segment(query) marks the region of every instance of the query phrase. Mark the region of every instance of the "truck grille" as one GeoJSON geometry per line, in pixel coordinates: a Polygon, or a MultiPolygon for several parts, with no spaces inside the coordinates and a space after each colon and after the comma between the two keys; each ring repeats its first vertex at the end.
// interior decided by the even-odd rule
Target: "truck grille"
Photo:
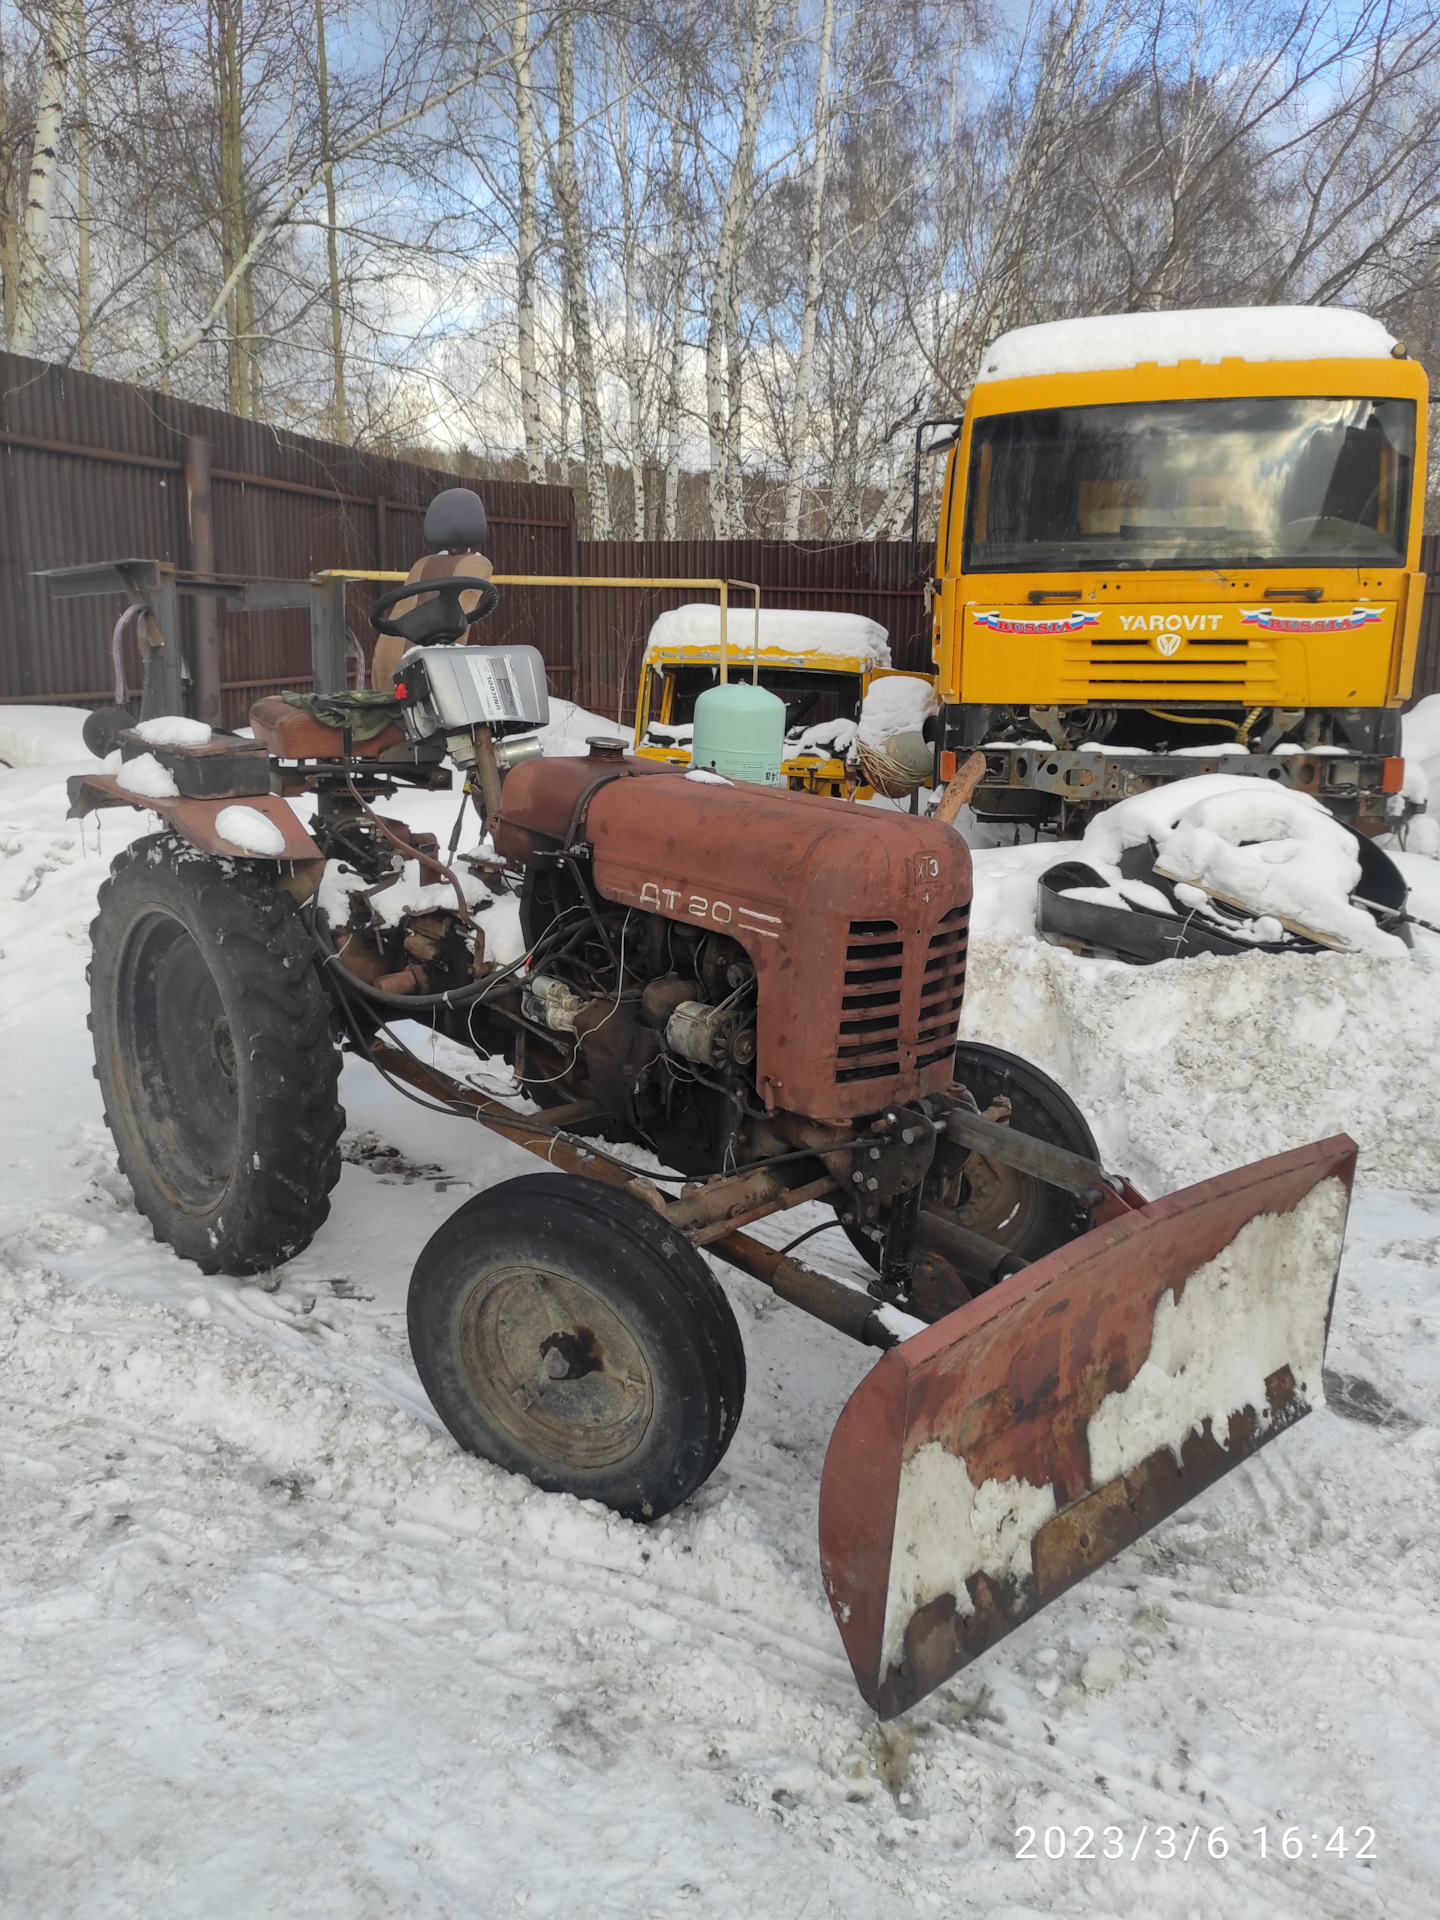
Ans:
{"type": "Polygon", "coordinates": [[[1188,636],[1179,654],[1165,659],[1154,650],[1149,635],[1096,639],[1075,663],[1084,677],[1088,697],[1094,700],[1203,699],[1241,702],[1270,687],[1275,671],[1274,647],[1267,641],[1211,636],[1188,636]]]}
{"type": "Polygon", "coordinates": [[[896,922],[887,920],[849,922],[840,1012],[835,1080],[838,1084],[895,1077],[902,1071],[902,1038],[915,1072],[949,1058],[953,1051],[963,995],[968,906],[951,907],[925,946],[919,982],[907,980],[906,944],[896,922]]]}

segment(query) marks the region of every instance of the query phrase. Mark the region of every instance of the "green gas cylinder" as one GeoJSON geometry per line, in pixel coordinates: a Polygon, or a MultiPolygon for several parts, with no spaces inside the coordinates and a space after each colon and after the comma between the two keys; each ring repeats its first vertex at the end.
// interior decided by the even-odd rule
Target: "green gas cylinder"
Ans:
{"type": "Polygon", "coordinates": [[[712,771],[729,779],[781,787],[786,711],[784,702],[764,688],[746,682],[730,681],[704,691],[695,702],[691,765],[695,768],[712,771]]]}

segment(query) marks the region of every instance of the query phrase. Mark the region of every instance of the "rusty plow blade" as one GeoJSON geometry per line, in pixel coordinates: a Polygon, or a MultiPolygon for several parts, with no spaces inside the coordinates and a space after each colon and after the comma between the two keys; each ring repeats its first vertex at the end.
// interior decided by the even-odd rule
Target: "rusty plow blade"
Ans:
{"type": "Polygon", "coordinates": [[[900,1713],[1320,1403],[1323,1357],[1357,1148],[1342,1135],[1225,1174],[1132,1211],[1067,1245],[886,1353],[847,1401],[829,1443],[820,1493],[820,1549],[827,1591],[862,1694],[884,1719],[900,1713]]]}

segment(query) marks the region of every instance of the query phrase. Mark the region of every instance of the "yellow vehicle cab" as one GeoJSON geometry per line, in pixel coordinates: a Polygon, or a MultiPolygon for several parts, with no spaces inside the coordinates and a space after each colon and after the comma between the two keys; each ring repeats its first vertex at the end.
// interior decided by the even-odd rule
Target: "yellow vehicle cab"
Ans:
{"type": "Polygon", "coordinates": [[[973,804],[980,815],[1073,832],[1097,806],[1189,774],[1219,770],[1271,779],[1312,793],[1359,830],[1376,833],[1405,813],[1398,717],[1411,685],[1424,582],[1418,569],[1425,468],[1427,376],[1377,320],[1346,309],[1268,308],[1108,316],[1016,329],[987,348],[962,420],[926,423],[916,444],[919,455],[949,449],[933,590],[933,643],[942,713],[935,740],[938,777],[975,746],[986,749],[987,773],[973,804]]]}
{"type": "MultiPolygon", "coordinates": [[[[786,737],[783,773],[789,788],[836,796],[870,797],[871,787],[857,783],[853,753],[864,699],[875,680],[892,675],[887,630],[862,615],[761,608],[757,642],[755,612],[732,604],[727,619],[726,654],[728,677],[751,679],[786,702],[786,737]]],[[[641,756],[682,767],[690,763],[695,699],[719,680],[721,656],[720,609],[714,604],[692,603],[659,615],[648,637],[637,704],[635,748],[641,756]]]]}

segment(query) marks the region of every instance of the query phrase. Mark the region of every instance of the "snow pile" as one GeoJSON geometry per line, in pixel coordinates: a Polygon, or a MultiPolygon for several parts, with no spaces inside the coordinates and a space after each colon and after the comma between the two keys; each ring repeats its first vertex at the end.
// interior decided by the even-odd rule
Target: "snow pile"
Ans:
{"type": "MultiPolygon", "coordinates": [[[[1211,894],[1253,915],[1249,928],[1234,928],[1242,938],[1270,941],[1280,936],[1282,922],[1350,950],[1402,957],[1408,950],[1396,936],[1383,932],[1366,910],[1349,903],[1361,875],[1353,837],[1312,797],[1246,776],[1218,774],[1175,782],[1127,799],[1095,816],[1078,845],[1052,843],[1030,870],[1036,875],[1066,859],[1079,859],[1097,868],[1109,887],[1121,892],[1120,860],[1125,849],[1154,841],[1159,872],[1196,890],[1179,896],[1187,907],[1205,911],[1211,894]]],[[[1147,903],[1166,911],[1159,894],[1147,903]]]]}
{"type": "Polygon", "coordinates": [[[845,719],[835,719],[797,730],[787,736],[786,753],[788,758],[846,759],[855,744],[858,730],[856,722],[845,719]]]}
{"type": "Polygon", "coordinates": [[[260,857],[278,857],[284,850],[285,836],[279,825],[260,810],[250,806],[235,805],[220,809],[215,821],[215,830],[219,837],[241,850],[260,857]]]}
{"type": "Polygon", "coordinates": [[[1426,811],[1408,821],[1398,836],[1405,852],[1440,859],[1440,693],[1419,702],[1402,720],[1403,750],[1406,766],[1406,789],[1409,793],[1413,774],[1419,773],[1425,780],[1426,811]]]}
{"type": "Polygon", "coordinates": [[[94,758],[83,743],[82,731],[89,710],[70,707],[20,704],[0,705],[0,762],[11,768],[87,763],[93,768],[94,758]]]}
{"type": "Polygon", "coordinates": [[[1389,358],[1396,341],[1380,322],[1358,311],[1333,307],[1279,306],[1107,315],[1057,321],[1016,329],[999,336],[984,353],[978,381],[1126,369],[1151,362],[1169,366],[1187,359],[1213,365],[1230,358],[1259,361],[1389,358]]]}
{"type": "Polygon", "coordinates": [[[1271,916],[1350,950],[1401,955],[1408,951],[1398,937],[1380,930],[1371,914],[1348,899],[1360,882],[1360,865],[1353,836],[1311,797],[1257,781],[1249,781],[1250,792],[1216,796],[1189,808],[1173,829],[1158,840],[1157,869],[1170,879],[1190,883],[1255,914],[1271,916]]]}
{"type": "Polygon", "coordinates": [[[923,677],[893,673],[874,680],[864,698],[858,730],[859,741],[872,748],[883,749],[888,740],[906,733],[920,734],[925,721],[939,711],[933,683],[923,677]]]}
{"type": "Polygon", "coordinates": [[[180,716],[162,716],[140,722],[132,729],[140,738],[151,746],[194,747],[208,744],[212,737],[212,728],[202,721],[180,716]]]}
{"type": "MultiPolygon", "coordinates": [[[[1440,1191],[1440,1136],[1434,1121],[1440,1094],[1440,975],[1433,957],[1419,953],[1403,967],[1370,953],[1201,956],[1144,968],[1082,958],[1036,938],[982,934],[972,941],[961,1033],[1033,1059],[1072,1093],[1096,1132],[1107,1165],[1123,1169],[1145,1193],[1159,1193],[1331,1134],[1347,1132],[1361,1144],[1361,1176],[1367,1182],[1440,1191]]],[[[975,857],[980,901],[990,891],[989,864],[1009,851],[975,857]]]]}
{"type": "MultiPolygon", "coordinates": [[[[857,661],[887,667],[891,664],[887,630],[865,617],[853,614],[762,608],[759,617],[759,647],[762,655],[798,656],[819,652],[851,657],[857,661]]],[[[662,613],[651,628],[647,644],[648,650],[693,651],[711,655],[719,654],[721,631],[719,605],[693,603],[662,613]]],[[[755,613],[732,604],[726,625],[728,651],[731,660],[751,656],[755,642],[755,613]]]]}
{"type": "Polygon", "coordinates": [[[179,797],[179,790],[171,772],[160,763],[154,754],[146,752],[124,762],[115,777],[118,787],[141,798],[162,799],[179,797]]]}
{"type": "Polygon", "coordinates": [[[685,773],[683,777],[689,781],[704,784],[719,784],[729,786],[734,784],[731,780],[710,769],[700,768],[692,768],[685,773]]]}

